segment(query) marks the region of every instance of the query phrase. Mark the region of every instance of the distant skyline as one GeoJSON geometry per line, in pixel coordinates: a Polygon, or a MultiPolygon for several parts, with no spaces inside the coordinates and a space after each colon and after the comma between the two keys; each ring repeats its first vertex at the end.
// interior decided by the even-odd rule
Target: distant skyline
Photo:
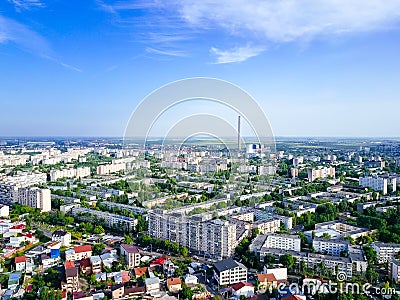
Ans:
{"type": "MultiPolygon", "coordinates": [[[[80,1],[7,0],[0,2],[0,136],[103,136],[122,137],[131,114],[140,101],[155,89],[170,82],[189,77],[211,77],[226,80],[240,86],[256,99],[265,112],[276,136],[325,137],[400,137],[398,126],[400,106],[400,14],[400,0],[374,1],[351,0],[343,1],[328,0],[315,3],[307,0],[292,1],[286,0],[220,0],[188,1],[181,0],[129,1],[96,0],[80,1]]],[[[203,104],[177,107],[158,126],[164,127],[177,116],[182,117],[191,111],[213,109],[203,104]]]]}

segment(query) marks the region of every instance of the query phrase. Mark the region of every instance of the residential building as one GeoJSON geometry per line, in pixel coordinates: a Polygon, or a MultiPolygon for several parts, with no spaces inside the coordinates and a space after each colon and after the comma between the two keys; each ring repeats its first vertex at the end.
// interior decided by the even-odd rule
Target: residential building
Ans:
{"type": "Polygon", "coordinates": [[[145,279],[145,284],[147,293],[152,294],[150,293],[155,293],[160,291],[160,281],[159,277],[150,277],[145,279]]]}
{"type": "Polygon", "coordinates": [[[167,211],[157,209],[149,212],[149,235],[154,238],[159,238],[163,240],[169,240],[180,244],[198,252],[207,253],[219,257],[231,257],[237,244],[236,235],[236,225],[224,220],[216,219],[212,220],[212,214],[208,213],[190,216],[186,215],[178,209],[167,211]]]}
{"type": "Polygon", "coordinates": [[[90,256],[90,261],[93,275],[94,274],[96,274],[101,273],[102,269],[102,261],[100,257],[101,256],[90,256]]]}
{"type": "Polygon", "coordinates": [[[270,273],[266,274],[257,274],[257,276],[259,283],[259,287],[260,291],[267,291],[271,288],[277,288],[278,284],[278,281],[273,273],[270,273]]]}
{"type": "Polygon", "coordinates": [[[15,271],[21,272],[25,272],[26,268],[26,257],[24,256],[17,256],[19,257],[15,257],[14,262],[15,260],[15,271]]]}
{"type": "Polygon", "coordinates": [[[387,178],[383,178],[375,176],[367,176],[365,177],[360,177],[359,180],[359,185],[363,187],[369,187],[375,190],[376,191],[382,191],[382,195],[386,195],[388,191],[388,182],[387,178]]]}
{"type": "Polygon", "coordinates": [[[91,175],[90,168],[91,167],[79,167],[77,168],[70,168],[59,170],[54,169],[50,171],[50,181],[56,181],[61,178],[82,178],[87,177],[91,175]]]}
{"type": "Polygon", "coordinates": [[[311,182],[315,181],[317,179],[331,177],[331,178],[335,178],[335,168],[333,167],[321,167],[321,166],[314,169],[308,169],[308,180],[311,182]]]}
{"type": "Polygon", "coordinates": [[[214,272],[214,277],[219,285],[231,285],[242,281],[247,282],[247,268],[242,264],[230,258],[223,260],[217,262],[213,264],[214,272]]]}
{"type": "Polygon", "coordinates": [[[97,174],[100,175],[106,175],[112,173],[114,173],[127,170],[126,169],[126,163],[122,163],[114,162],[110,164],[102,164],[97,167],[97,174]]]}
{"type": "Polygon", "coordinates": [[[131,231],[135,229],[138,222],[138,220],[133,218],[127,217],[120,215],[110,213],[92,209],[80,207],[75,207],[71,209],[72,215],[83,221],[92,221],[94,216],[99,219],[103,219],[107,227],[111,228],[115,228],[122,229],[127,232],[131,231]]]}
{"type": "Polygon", "coordinates": [[[181,289],[182,291],[182,283],[180,278],[178,277],[170,277],[172,278],[167,278],[167,283],[166,281],[168,291],[172,293],[178,293],[181,289]]]}
{"type": "Polygon", "coordinates": [[[66,261],[75,261],[80,260],[83,258],[90,258],[92,255],[92,246],[90,245],[83,245],[81,246],[74,246],[74,248],[69,249],[65,251],[66,261]]]}
{"type": "Polygon", "coordinates": [[[22,205],[28,206],[34,208],[39,208],[43,212],[47,212],[51,211],[51,193],[49,189],[43,189],[36,187],[24,187],[15,189],[13,200],[18,203],[22,205]]]}
{"type": "Polygon", "coordinates": [[[400,283],[400,261],[396,260],[392,260],[389,264],[389,279],[397,284],[398,283],[400,283]]]}
{"type": "Polygon", "coordinates": [[[323,254],[327,254],[335,256],[340,256],[344,252],[348,252],[349,247],[350,243],[348,240],[340,239],[331,239],[315,237],[313,241],[312,245],[315,251],[323,254]]]}
{"type": "Polygon", "coordinates": [[[297,251],[301,251],[301,241],[300,237],[296,235],[278,234],[268,234],[266,235],[259,235],[254,239],[249,247],[250,251],[260,253],[260,256],[264,256],[269,253],[270,249],[276,249],[297,251]]]}
{"type": "Polygon", "coordinates": [[[140,260],[141,256],[137,247],[132,245],[125,244],[121,244],[120,249],[122,257],[123,255],[124,257],[126,262],[129,267],[130,268],[134,268],[139,266],[140,264],[140,260]]]}
{"type": "Polygon", "coordinates": [[[78,268],[74,266],[66,264],[65,268],[65,272],[66,282],[63,284],[62,282],[62,289],[66,291],[68,293],[72,293],[79,290],[79,281],[78,274],[79,276],[78,268]]]}
{"type": "Polygon", "coordinates": [[[377,258],[379,263],[386,263],[392,260],[400,251],[400,244],[391,244],[387,243],[375,242],[370,245],[374,250],[377,254],[377,258]]]}
{"type": "Polygon", "coordinates": [[[52,233],[52,241],[61,242],[61,246],[64,247],[69,247],[71,244],[71,234],[72,233],[61,230],[57,230],[52,233]]]}
{"type": "Polygon", "coordinates": [[[241,297],[245,297],[246,299],[253,296],[254,294],[254,285],[250,284],[252,283],[244,282],[240,282],[231,286],[232,290],[232,296],[238,299],[241,299],[241,297]]]}

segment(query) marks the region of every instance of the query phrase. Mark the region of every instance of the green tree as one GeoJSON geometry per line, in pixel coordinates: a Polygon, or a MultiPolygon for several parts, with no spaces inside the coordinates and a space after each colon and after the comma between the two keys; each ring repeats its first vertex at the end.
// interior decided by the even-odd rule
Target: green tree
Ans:
{"type": "Polygon", "coordinates": [[[100,225],[97,225],[94,229],[94,231],[93,229],[94,234],[100,234],[105,233],[105,232],[104,228],[100,225]]]}
{"type": "Polygon", "coordinates": [[[286,267],[286,268],[291,269],[293,268],[295,262],[294,257],[290,254],[289,253],[282,255],[279,259],[279,263],[280,263],[286,267]]]}

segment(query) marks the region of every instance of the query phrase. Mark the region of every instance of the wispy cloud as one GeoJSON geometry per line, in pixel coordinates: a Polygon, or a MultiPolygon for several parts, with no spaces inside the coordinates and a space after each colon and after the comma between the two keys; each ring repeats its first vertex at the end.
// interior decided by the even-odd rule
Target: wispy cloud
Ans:
{"type": "MultiPolygon", "coordinates": [[[[259,54],[271,44],[277,44],[293,42],[309,42],[316,38],[328,38],[375,31],[390,30],[399,25],[400,15],[400,0],[368,0],[349,0],[345,1],[331,0],[314,1],[310,0],[172,0],[165,1],[157,0],[128,0],[124,1],[98,0],[101,8],[118,16],[120,22],[138,22],[137,15],[133,20],[129,20],[129,12],[133,10],[143,10],[147,12],[146,19],[140,19],[140,24],[146,27],[147,32],[160,37],[158,46],[168,43],[178,44],[188,36],[192,38],[202,32],[210,32],[214,35],[223,35],[221,42],[226,41],[231,45],[235,43],[261,45],[256,49],[240,46],[230,50],[224,50],[224,45],[218,45],[218,48],[210,47],[210,53],[217,57],[217,62],[224,63],[241,61],[259,54]]],[[[148,38],[150,44],[155,44],[157,39],[148,38]]]]}
{"type": "Polygon", "coordinates": [[[147,53],[151,53],[153,54],[169,56],[180,57],[186,57],[187,55],[184,51],[176,50],[165,50],[157,49],[149,47],[147,47],[146,50],[147,53]]]}
{"type": "Polygon", "coordinates": [[[44,2],[39,0],[7,0],[11,3],[14,4],[15,8],[17,11],[28,10],[35,8],[43,8],[46,6],[44,2]]]}
{"type": "Polygon", "coordinates": [[[65,63],[58,59],[47,40],[39,34],[26,26],[20,23],[8,18],[6,18],[0,15],[0,43],[4,44],[8,43],[13,44],[20,49],[24,51],[29,53],[54,62],[65,68],[80,72],[83,71],[78,68],[74,66],[65,63]]]}
{"type": "Polygon", "coordinates": [[[212,47],[210,51],[212,55],[216,57],[216,64],[222,64],[231,63],[242,62],[252,57],[256,56],[265,51],[265,47],[261,47],[246,45],[246,46],[231,48],[233,49],[223,50],[213,47],[212,47]]]}
{"type": "Polygon", "coordinates": [[[388,0],[384,1],[376,0],[365,1],[361,0],[349,0],[345,1],[329,0],[318,1],[304,0],[220,0],[212,0],[194,1],[178,0],[182,17],[193,26],[200,26],[204,24],[211,24],[227,31],[229,35],[237,36],[262,39],[273,42],[290,42],[298,39],[314,37],[320,35],[334,35],[346,33],[356,33],[387,29],[399,20],[400,0],[388,0]]]}

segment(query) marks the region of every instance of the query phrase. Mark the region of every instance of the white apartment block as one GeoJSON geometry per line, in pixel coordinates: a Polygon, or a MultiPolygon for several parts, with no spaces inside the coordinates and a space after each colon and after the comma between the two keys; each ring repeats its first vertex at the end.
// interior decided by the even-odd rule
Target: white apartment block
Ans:
{"type": "Polygon", "coordinates": [[[0,152],[0,166],[12,166],[25,165],[29,159],[29,155],[4,155],[3,152],[0,152]]]}
{"type": "Polygon", "coordinates": [[[249,250],[253,252],[259,252],[261,257],[263,257],[273,249],[286,250],[297,251],[297,252],[301,251],[301,240],[298,235],[275,234],[268,234],[266,235],[258,235],[253,241],[249,247],[249,250]]]}
{"type": "Polygon", "coordinates": [[[388,181],[386,178],[382,178],[374,176],[366,176],[368,177],[363,177],[359,178],[359,185],[363,187],[369,187],[377,191],[382,191],[383,195],[387,194],[388,190],[388,181]]]}
{"type": "Polygon", "coordinates": [[[213,268],[214,266],[214,277],[218,282],[219,285],[231,285],[240,282],[247,282],[247,268],[242,264],[237,262],[230,258],[214,263],[213,268]]]}
{"type": "Polygon", "coordinates": [[[126,163],[113,163],[109,164],[103,164],[98,166],[97,169],[97,174],[100,175],[106,175],[112,173],[114,173],[127,170],[126,169],[126,163]]]}
{"type": "Polygon", "coordinates": [[[389,278],[396,283],[400,283],[400,261],[394,260],[389,263],[389,278]]]}
{"type": "Polygon", "coordinates": [[[236,225],[229,222],[217,219],[213,221],[211,215],[196,215],[189,217],[183,214],[172,211],[154,210],[149,213],[149,235],[154,238],[159,238],[163,240],[169,240],[185,246],[190,249],[220,257],[228,257],[233,255],[236,244],[236,225]]]}
{"type": "Polygon", "coordinates": [[[14,202],[27,206],[40,209],[42,212],[46,212],[51,211],[51,191],[48,189],[41,189],[37,187],[26,187],[22,188],[17,188],[14,192],[13,198],[14,202]]]}
{"type": "Polygon", "coordinates": [[[370,245],[374,250],[377,254],[378,262],[381,263],[385,263],[391,261],[400,251],[400,244],[392,244],[376,242],[370,245]]]}
{"type": "Polygon", "coordinates": [[[120,252],[123,257],[125,258],[126,263],[130,269],[131,268],[139,267],[140,263],[141,256],[137,247],[132,245],[125,244],[121,244],[120,248],[120,252]]]}
{"type": "Polygon", "coordinates": [[[335,168],[333,167],[319,167],[315,169],[308,169],[308,179],[311,183],[312,182],[317,179],[322,178],[326,178],[330,176],[330,177],[335,178],[335,168]]]}
{"type": "Polygon", "coordinates": [[[253,223],[252,224],[252,228],[254,228],[258,229],[260,234],[274,233],[280,230],[280,226],[281,222],[277,217],[277,219],[265,220],[260,220],[253,223]]]}
{"type": "Polygon", "coordinates": [[[134,230],[138,222],[137,219],[132,218],[110,213],[87,208],[79,207],[75,207],[71,209],[71,214],[79,219],[87,221],[93,221],[93,216],[100,220],[103,219],[105,223],[109,228],[113,228],[124,229],[125,231],[129,231],[134,230]]]}
{"type": "Polygon", "coordinates": [[[80,167],[76,168],[71,168],[59,170],[51,170],[50,173],[50,180],[52,181],[56,181],[57,179],[64,178],[81,178],[85,177],[90,176],[91,172],[90,171],[90,167],[80,167]]]}
{"type": "Polygon", "coordinates": [[[313,241],[313,247],[315,250],[317,252],[334,256],[340,256],[342,252],[348,252],[349,246],[349,241],[345,240],[343,240],[319,238],[315,237],[313,241]]]}

